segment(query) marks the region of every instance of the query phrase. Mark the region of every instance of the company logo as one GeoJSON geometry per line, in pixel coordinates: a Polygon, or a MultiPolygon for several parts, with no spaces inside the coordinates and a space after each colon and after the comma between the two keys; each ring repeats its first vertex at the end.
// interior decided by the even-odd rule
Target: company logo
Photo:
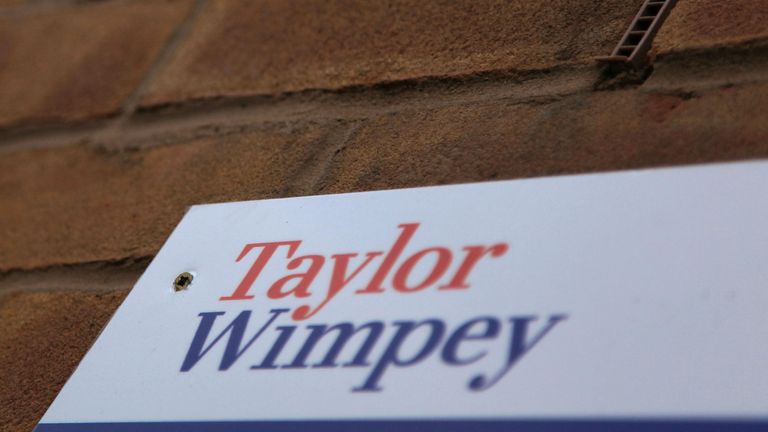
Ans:
{"type": "Polygon", "coordinates": [[[265,297],[270,301],[293,297],[304,303],[292,311],[284,308],[273,308],[261,325],[251,326],[253,310],[245,309],[233,317],[225,317],[226,312],[201,312],[199,323],[181,366],[181,372],[192,372],[200,360],[218,344],[225,345],[218,369],[226,372],[259,341],[269,344],[268,352],[256,363],[249,366],[253,370],[268,370],[322,368],[369,368],[365,380],[351,389],[355,392],[383,391],[383,378],[390,368],[413,367],[433,355],[447,366],[470,366],[485,357],[490,349],[505,349],[505,363],[497,371],[474,373],[467,383],[467,388],[474,391],[483,391],[495,385],[554,328],[566,318],[566,314],[550,314],[543,318],[536,314],[521,316],[475,316],[452,328],[442,319],[433,317],[389,322],[374,320],[362,323],[309,324],[303,327],[295,323],[316,318],[343,290],[352,290],[353,294],[363,296],[382,294],[389,290],[404,295],[415,295],[426,290],[450,291],[461,290],[471,293],[472,288],[472,275],[479,271],[492,271],[509,249],[508,243],[466,245],[459,251],[440,246],[430,246],[403,258],[404,252],[416,235],[421,224],[407,223],[398,226],[400,232],[389,250],[360,253],[336,253],[329,256],[314,254],[299,255],[302,240],[246,244],[234,262],[249,264],[248,271],[234,290],[218,299],[223,302],[255,300],[259,287],[266,287],[265,297]],[[264,269],[271,264],[282,264],[288,273],[275,280],[263,280],[264,269]],[[326,264],[331,268],[330,279],[322,280],[318,277],[326,264]],[[301,343],[300,349],[288,351],[285,347],[298,339],[301,343]],[[362,280],[359,276],[367,269],[376,269],[368,280],[362,280]],[[407,343],[420,345],[415,349],[402,349],[407,343]],[[287,318],[290,325],[273,325],[287,318]]]}

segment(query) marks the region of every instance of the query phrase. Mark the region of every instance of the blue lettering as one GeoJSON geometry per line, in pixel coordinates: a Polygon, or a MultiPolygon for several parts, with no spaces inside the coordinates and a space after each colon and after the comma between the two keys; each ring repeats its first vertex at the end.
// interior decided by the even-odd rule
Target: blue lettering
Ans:
{"type": "Polygon", "coordinates": [[[565,315],[552,315],[545,326],[531,340],[527,340],[527,332],[530,323],[538,318],[534,316],[522,317],[514,317],[510,318],[512,329],[509,349],[506,363],[501,371],[497,373],[495,377],[489,378],[481,374],[476,376],[470,380],[469,388],[476,391],[481,391],[486,390],[494,385],[529,351],[556,325],[568,317],[565,315]]]}
{"type": "Polygon", "coordinates": [[[181,367],[181,372],[186,372],[192,369],[202,357],[208,353],[225,335],[230,334],[218,370],[227,370],[261,335],[275,320],[281,314],[288,311],[288,309],[271,309],[272,316],[242,348],[240,346],[244,336],[251,312],[247,310],[242,312],[206,347],[205,343],[217,317],[225,314],[225,312],[204,312],[199,314],[201,320],[181,367]]]}
{"type": "Polygon", "coordinates": [[[390,365],[401,366],[411,366],[425,359],[435,348],[441,340],[445,329],[445,325],[442,321],[435,319],[431,319],[418,323],[407,321],[397,321],[393,323],[398,329],[379,360],[364,383],[359,387],[353,388],[354,392],[373,391],[382,391],[379,383],[384,373],[390,365]],[[408,359],[403,359],[399,358],[399,351],[401,346],[407,337],[415,330],[423,326],[430,326],[430,333],[428,338],[418,353],[408,359]]]}

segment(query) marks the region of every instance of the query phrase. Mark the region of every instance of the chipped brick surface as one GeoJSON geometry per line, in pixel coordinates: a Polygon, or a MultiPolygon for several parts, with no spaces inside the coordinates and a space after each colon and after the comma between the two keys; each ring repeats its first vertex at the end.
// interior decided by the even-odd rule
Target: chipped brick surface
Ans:
{"type": "Polygon", "coordinates": [[[2,328],[0,335],[0,432],[30,431],[38,421],[100,332],[125,295],[125,291],[100,293],[69,291],[68,292],[0,293],[0,321],[2,328]]]}
{"type": "Polygon", "coordinates": [[[679,0],[657,37],[656,44],[662,53],[673,51],[719,47],[760,40],[766,40],[768,36],[768,3],[763,0],[679,0]]]}
{"type": "Polygon", "coordinates": [[[74,4],[0,15],[0,128],[28,124],[79,120],[110,115],[119,111],[124,101],[136,88],[173,31],[187,12],[190,5],[189,0],[163,1],[146,1],[140,0],[74,4]]]}
{"type": "Polygon", "coordinates": [[[592,57],[610,52],[637,9],[637,2],[624,0],[557,0],[544,2],[483,0],[473,1],[402,0],[390,1],[343,0],[287,2],[282,0],[262,0],[251,2],[222,0],[208,3],[174,59],[153,84],[143,103],[150,105],[176,103],[191,99],[280,93],[319,88],[330,89],[426,77],[459,76],[499,70],[526,71],[592,61],[592,57]]]}
{"type": "Polygon", "coordinates": [[[510,103],[498,103],[448,107],[430,111],[406,112],[383,116],[364,126],[337,156],[335,163],[319,189],[323,192],[341,192],[551,175],[604,171],[768,157],[768,123],[751,114],[768,110],[768,83],[735,88],[717,89],[700,95],[648,94],[630,90],[574,95],[553,103],[525,105],[510,103]]]}
{"type": "Polygon", "coordinates": [[[200,138],[165,146],[121,151],[97,149],[82,145],[18,152],[0,157],[0,236],[0,269],[42,267],[67,263],[116,260],[154,255],[191,204],[243,200],[280,196],[302,164],[311,159],[331,128],[322,125],[300,126],[285,125],[252,132],[208,138],[200,138]]]}

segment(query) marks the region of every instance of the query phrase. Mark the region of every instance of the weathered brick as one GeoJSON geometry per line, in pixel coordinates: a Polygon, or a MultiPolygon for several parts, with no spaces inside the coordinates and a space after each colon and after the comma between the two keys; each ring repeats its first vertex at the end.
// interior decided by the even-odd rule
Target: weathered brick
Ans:
{"type": "Polygon", "coordinates": [[[267,126],[261,130],[212,138],[197,138],[171,145],[127,150],[106,150],[83,145],[23,151],[3,155],[0,164],[0,270],[151,256],[156,252],[191,204],[254,199],[282,195],[293,178],[323,145],[326,135],[337,127],[313,124],[303,126],[289,125],[267,126]]]}
{"type": "Polygon", "coordinates": [[[364,126],[337,156],[320,188],[320,192],[342,192],[500,179],[589,172],[768,157],[768,123],[754,113],[768,110],[768,83],[713,90],[699,95],[674,95],[652,94],[631,90],[577,94],[553,103],[524,105],[502,102],[448,107],[430,111],[404,112],[383,116],[364,126]]]}
{"type": "Polygon", "coordinates": [[[0,127],[37,122],[54,122],[78,120],[109,115],[119,111],[124,101],[136,88],[174,30],[189,10],[190,0],[168,1],[115,1],[33,9],[27,12],[0,15],[0,127]]]}
{"type": "Polygon", "coordinates": [[[125,291],[102,293],[68,291],[64,292],[40,292],[28,293],[20,292],[0,294],[0,321],[2,328],[0,336],[0,432],[30,431],[38,421],[106,323],[125,295],[125,291]]]}
{"type": "Polygon", "coordinates": [[[731,45],[758,40],[765,40],[768,36],[768,5],[762,0],[693,0],[689,1],[679,1],[657,36],[656,43],[661,53],[676,51],[731,45]]]}
{"type": "Polygon", "coordinates": [[[287,2],[282,0],[262,0],[250,2],[222,0],[208,3],[179,52],[151,88],[144,101],[147,105],[175,103],[190,99],[279,93],[319,88],[328,89],[426,77],[457,76],[503,70],[525,71],[550,68],[566,64],[592,62],[592,57],[609,53],[639,7],[636,1],[618,0],[572,0],[530,1],[481,0],[460,2],[449,0],[406,0],[384,1],[347,0],[287,2]]]}

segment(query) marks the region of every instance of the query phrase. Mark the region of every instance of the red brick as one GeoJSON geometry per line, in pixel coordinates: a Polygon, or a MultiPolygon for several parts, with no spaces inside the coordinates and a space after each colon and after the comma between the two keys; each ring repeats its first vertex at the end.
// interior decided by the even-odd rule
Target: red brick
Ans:
{"type": "Polygon", "coordinates": [[[553,103],[524,105],[502,102],[449,107],[428,111],[401,112],[374,119],[361,129],[337,157],[321,187],[320,192],[341,192],[465,182],[626,169],[768,157],[768,123],[754,113],[768,111],[768,83],[708,91],[700,96],[650,94],[635,90],[577,94],[553,103]]]}
{"type": "Polygon", "coordinates": [[[724,46],[759,40],[765,40],[768,36],[768,4],[762,1],[748,0],[699,0],[687,1],[683,0],[678,2],[657,37],[656,44],[662,53],[674,51],[724,46]]]}
{"type": "Polygon", "coordinates": [[[322,146],[326,135],[334,127],[313,124],[303,127],[295,125],[271,126],[262,130],[213,138],[200,138],[171,145],[127,150],[106,150],[82,145],[24,151],[3,155],[0,164],[0,271],[12,268],[29,268],[71,263],[117,260],[154,255],[191,204],[254,199],[283,195],[293,178],[322,146]]]}
{"type": "Polygon", "coordinates": [[[63,292],[8,293],[0,295],[0,322],[2,326],[0,333],[0,412],[0,432],[30,431],[38,421],[104,326],[125,295],[125,291],[101,293],[69,291],[63,292]]]}
{"type": "Polygon", "coordinates": [[[263,0],[248,2],[222,0],[207,3],[191,33],[170,64],[151,88],[143,103],[150,105],[181,102],[190,99],[292,92],[307,89],[331,89],[426,77],[458,76],[493,71],[522,71],[544,69],[567,64],[592,62],[592,57],[609,53],[638,9],[637,2],[622,0],[578,1],[569,0],[529,1],[481,0],[460,2],[449,0],[398,0],[394,1],[328,0],[289,2],[282,0],[263,0]]]}
{"type": "Polygon", "coordinates": [[[38,122],[72,121],[105,116],[118,112],[126,98],[133,92],[169,38],[189,9],[190,0],[173,1],[118,1],[57,7],[31,8],[28,12],[0,15],[0,127],[38,122]]]}

